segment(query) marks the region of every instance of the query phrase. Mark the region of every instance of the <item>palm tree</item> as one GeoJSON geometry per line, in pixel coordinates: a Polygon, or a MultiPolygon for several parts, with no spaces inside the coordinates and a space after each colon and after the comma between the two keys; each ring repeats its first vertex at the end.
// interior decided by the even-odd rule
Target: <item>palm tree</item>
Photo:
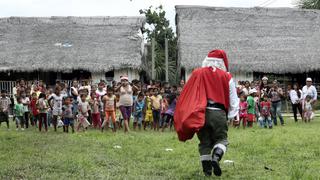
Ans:
{"type": "Polygon", "coordinates": [[[298,7],[305,9],[320,9],[320,0],[299,0],[297,6],[298,4],[298,7]]]}

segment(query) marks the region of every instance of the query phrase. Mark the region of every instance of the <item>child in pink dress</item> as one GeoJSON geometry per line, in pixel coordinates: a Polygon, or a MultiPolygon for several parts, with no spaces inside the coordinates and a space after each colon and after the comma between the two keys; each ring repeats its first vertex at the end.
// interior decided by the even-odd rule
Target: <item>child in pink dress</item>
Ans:
{"type": "Polygon", "coordinates": [[[247,124],[247,113],[248,105],[244,94],[242,94],[240,95],[239,114],[239,119],[240,117],[239,125],[239,127],[242,120],[243,128],[245,128],[247,124]]]}
{"type": "Polygon", "coordinates": [[[312,120],[313,116],[313,110],[311,101],[311,97],[312,96],[308,95],[305,100],[304,103],[304,120],[306,123],[311,121],[309,120],[312,120]]]}

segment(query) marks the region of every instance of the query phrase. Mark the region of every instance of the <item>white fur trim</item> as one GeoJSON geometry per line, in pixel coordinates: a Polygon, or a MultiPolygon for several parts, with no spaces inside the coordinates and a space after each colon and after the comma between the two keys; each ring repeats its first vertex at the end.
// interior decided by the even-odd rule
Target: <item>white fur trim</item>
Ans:
{"type": "Polygon", "coordinates": [[[225,64],[223,59],[219,58],[216,58],[206,57],[202,63],[202,67],[215,67],[225,71],[227,71],[226,68],[225,64]]]}
{"type": "Polygon", "coordinates": [[[218,144],[216,144],[213,149],[218,148],[222,149],[225,155],[227,149],[228,148],[224,145],[220,143],[218,144]]]}
{"type": "Polygon", "coordinates": [[[205,59],[208,61],[220,61],[224,62],[222,58],[218,58],[210,57],[207,56],[205,59]]]}
{"type": "Polygon", "coordinates": [[[212,155],[201,155],[200,158],[201,161],[212,161],[212,155]]]}

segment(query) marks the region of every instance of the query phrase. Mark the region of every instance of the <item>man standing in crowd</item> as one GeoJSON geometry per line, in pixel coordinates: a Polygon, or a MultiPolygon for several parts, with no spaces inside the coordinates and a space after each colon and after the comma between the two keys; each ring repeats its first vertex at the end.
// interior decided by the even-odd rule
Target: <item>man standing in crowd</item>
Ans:
{"type": "Polygon", "coordinates": [[[312,80],[311,78],[307,78],[306,81],[306,85],[303,87],[302,92],[302,97],[304,101],[308,95],[310,95],[312,100],[311,101],[313,105],[316,101],[317,99],[317,92],[316,88],[312,85],[312,80]]]}
{"type": "Polygon", "coordinates": [[[194,70],[191,77],[187,83],[186,83],[177,103],[174,119],[175,127],[180,141],[185,141],[192,138],[196,132],[200,141],[199,148],[200,158],[202,165],[204,174],[207,176],[211,176],[212,170],[216,176],[221,176],[222,172],[219,163],[223,156],[226,152],[228,143],[227,136],[228,129],[227,122],[227,118],[232,119],[237,115],[239,108],[239,100],[237,96],[236,87],[232,77],[228,70],[228,62],[226,54],[223,50],[212,50],[208,55],[203,62],[201,68],[194,70]]]}

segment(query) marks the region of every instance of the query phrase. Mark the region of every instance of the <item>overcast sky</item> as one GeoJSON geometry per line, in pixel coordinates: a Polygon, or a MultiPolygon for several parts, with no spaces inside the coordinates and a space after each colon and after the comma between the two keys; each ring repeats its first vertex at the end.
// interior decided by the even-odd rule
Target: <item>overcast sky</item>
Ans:
{"type": "Polygon", "coordinates": [[[170,21],[172,25],[174,23],[175,12],[174,7],[176,5],[204,5],[209,6],[232,7],[252,7],[256,6],[265,7],[294,7],[294,0],[0,0],[0,17],[21,16],[93,16],[139,16],[139,9],[144,9],[150,6],[159,6],[161,3],[167,13],[167,17],[170,21]]]}

